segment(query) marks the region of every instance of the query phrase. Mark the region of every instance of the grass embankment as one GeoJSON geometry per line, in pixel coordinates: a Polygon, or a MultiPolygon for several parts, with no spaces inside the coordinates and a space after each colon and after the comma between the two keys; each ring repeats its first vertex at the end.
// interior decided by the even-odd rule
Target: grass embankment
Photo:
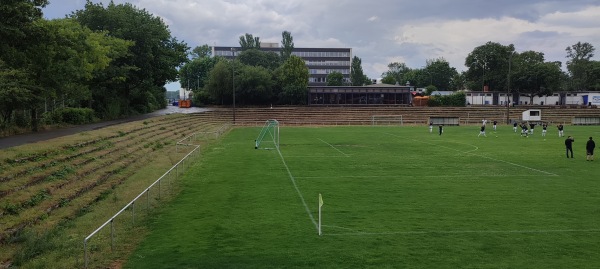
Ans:
{"type": "MultiPolygon", "coordinates": [[[[11,148],[0,151],[0,245],[0,264],[21,266],[27,268],[69,268],[82,266],[83,238],[154,181],[189,152],[190,148],[176,152],[175,145],[177,141],[195,132],[213,130],[221,126],[201,117],[190,115],[171,115],[106,128],[34,144],[11,148]]],[[[116,229],[117,236],[126,242],[123,247],[133,244],[143,235],[142,231],[130,232],[141,228],[129,225],[128,229],[116,229]]],[[[108,255],[95,255],[96,266],[106,266],[112,259],[119,258],[124,252],[103,251],[108,255]]],[[[155,194],[151,202],[156,204],[159,195],[155,194]]],[[[91,245],[98,251],[106,247],[91,245]]]]}

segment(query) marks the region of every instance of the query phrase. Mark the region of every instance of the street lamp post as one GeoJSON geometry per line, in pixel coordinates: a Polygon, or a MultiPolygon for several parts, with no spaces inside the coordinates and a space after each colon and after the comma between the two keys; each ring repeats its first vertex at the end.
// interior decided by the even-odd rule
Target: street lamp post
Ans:
{"type": "Polygon", "coordinates": [[[510,115],[509,117],[510,109],[510,91],[511,83],[510,85],[511,73],[512,57],[514,53],[512,51],[509,57],[507,80],[507,92],[506,99],[507,97],[506,108],[506,120],[507,124],[510,124],[510,115]]]}
{"type": "Polygon", "coordinates": [[[482,66],[482,91],[486,92],[485,91],[485,72],[486,64],[484,61],[484,64],[482,66]]]}
{"type": "Polygon", "coordinates": [[[235,48],[231,48],[233,58],[232,61],[232,85],[233,103],[233,123],[235,126],[236,117],[235,106],[236,102],[235,93],[235,54],[236,50],[235,48]]]}

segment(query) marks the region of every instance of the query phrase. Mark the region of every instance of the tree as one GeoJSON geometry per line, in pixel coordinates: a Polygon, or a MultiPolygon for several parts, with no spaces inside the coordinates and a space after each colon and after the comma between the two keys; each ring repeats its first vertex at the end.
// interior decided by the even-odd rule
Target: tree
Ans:
{"type": "Polygon", "coordinates": [[[566,47],[567,57],[572,61],[590,60],[594,55],[595,48],[589,43],[585,42],[583,43],[579,42],[567,48],[566,47]]]}
{"type": "Polygon", "coordinates": [[[30,81],[27,73],[22,70],[8,68],[2,60],[0,60],[0,129],[5,129],[10,123],[14,112],[19,109],[26,109],[30,106],[29,101],[34,98],[33,91],[36,86],[30,81]]]}
{"type": "Polygon", "coordinates": [[[482,90],[484,85],[488,87],[489,90],[496,91],[505,91],[507,86],[508,62],[511,54],[514,53],[514,45],[505,46],[491,41],[484,45],[476,47],[467,57],[465,60],[465,65],[469,69],[465,72],[467,83],[467,87],[471,89],[482,90]]]}
{"type": "Polygon", "coordinates": [[[591,59],[594,55],[595,48],[590,44],[586,42],[584,43],[579,42],[567,48],[566,49],[568,61],[567,62],[567,69],[570,75],[570,89],[578,91],[593,88],[594,82],[597,78],[593,73],[594,68],[591,59]]]}
{"type": "Polygon", "coordinates": [[[240,72],[236,74],[235,83],[237,89],[236,94],[236,100],[242,105],[246,104],[259,105],[264,105],[272,103],[273,99],[273,91],[274,81],[272,80],[270,71],[264,67],[256,66],[242,66],[240,72]]]}
{"type": "Polygon", "coordinates": [[[260,49],[260,39],[259,37],[255,37],[251,34],[246,33],[244,36],[240,36],[239,39],[239,43],[242,51],[243,51],[250,49],[260,49]]]}
{"type": "Polygon", "coordinates": [[[453,91],[460,91],[465,89],[466,87],[465,72],[458,73],[458,72],[451,78],[450,85],[450,90],[453,91]]]}
{"type": "Polygon", "coordinates": [[[95,73],[106,69],[112,60],[110,53],[114,46],[124,49],[134,44],[123,40],[108,37],[105,32],[93,32],[88,28],[81,25],[73,19],[56,19],[51,21],[39,20],[40,27],[44,29],[42,38],[44,42],[31,48],[28,54],[33,56],[29,70],[34,73],[38,81],[45,90],[39,97],[49,98],[62,100],[62,105],[72,106],[76,107],[83,102],[91,99],[91,93],[88,87],[95,73]]]}
{"type": "Polygon", "coordinates": [[[4,59],[7,66],[12,67],[22,67],[26,60],[25,49],[32,44],[38,43],[36,34],[38,31],[37,26],[33,23],[42,18],[42,9],[48,4],[48,0],[13,0],[11,1],[3,1],[0,5],[0,37],[0,59],[4,59]]]}
{"type": "MultiPolygon", "coordinates": [[[[101,76],[103,80],[94,86],[95,100],[101,100],[99,109],[111,116],[133,113],[145,113],[166,106],[164,85],[168,82],[176,81],[178,73],[177,68],[187,61],[187,53],[189,49],[186,44],[172,37],[168,28],[161,18],[139,9],[128,3],[116,5],[112,1],[106,8],[101,4],[94,4],[88,0],[84,10],[78,10],[71,16],[84,25],[95,31],[107,31],[110,36],[132,41],[134,45],[130,47],[127,56],[110,63],[122,68],[118,71],[124,71],[120,80],[104,80],[112,76],[106,74],[101,76]]],[[[110,71],[118,70],[115,68],[110,71]]]]}
{"type": "Polygon", "coordinates": [[[354,56],[351,63],[351,68],[350,79],[353,86],[363,86],[365,83],[365,78],[361,64],[361,60],[358,56],[354,56]]]}
{"type": "Polygon", "coordinates": [[[363,78],[364,84],[365,85],[372,85],[373,83],[372,79],[370,78],[366,75],[364,75],[364,80],[363,78]]]}
{"type": "Polygon", "coordinates": [[[396,84],[397,82],[395,78],[394,80],[394,77],[390,75],[386,75],[382,77],[381,82],[381,83],[386,84],[396,84]]]}
{"type": "Polygon", "coordinates": [[[342,73],[335,71],[330,73],[327,76],[327,86],[342,86],[344,83],[344,78],[342,73]]]}
{"type": "Polygon", "coordinates": [[[396,84],[403,85],[406,83],[406,79],[404,77],[406,73],[410,71],[410,68],[407,67],[405,63],[394,62],[389,64],[388,65],[388,71],[382,73],[382,83],[389,84],[396,84]]]}
{"type": "Polygon", "coordinates": [[[191,53],[192,59],[200,58],[204,58],[209,57],[212,55],[212,50],[207,44],[203,44],[205,45],[195,47],[192,51],[191,53]]]}
{"type": "Polygon", "coordinates": [[[208,76],[208,79],[205,86],[205,91],[210,99],[215,100],[219,104],[223,105],[232,103],[232,85],[233,79],[232,70],[234,62],[232,61],[219,60],[211,70],[208,76]]]}
{"type": "Polygon", "coordinates": [[[426,66],[424,69],[425,73],[429,76],[429,85],[433,85],[438,90],[448,90],[450,87],[450,83],[453,77],[458,73],[455,68],[451,67],[447,61],[443,58],[439,58],[437,59],[430,59],[426,61],[426,66]]]}
{"type": "Polygon", "coordinates": [[[254,49],[248,49],[240,52],[237,58],[242,64],[253,66],[260,66],[268,69],[273,70],[280,66],[281,62],[280,61],[280,57],[274,52],[265,52],[258,49],[252,48],[254,49]]]}
{"type": "MultiPolygon", "coordinates": [[[[2,123],[3,127],[8,125],[13,111],[18,108],[29,108],[32,104],[37,105],[31,102],[37,96],[32,92],[42,93],[43,89],[40,87],[35,78],[28,69],[31,57],[27,53],[32,46],[35,46],[42,42],[39,38],[43,32],[37,23],[42,17],[42,8],[48,4],[48,0],[13,0],[11,1],[3,1],[0,5],[0,52],[0,77],[0,102],[3,106],[0,110],[5,121],[2,123]],[[17,86],[13,83],[25,83],[17,86]]],[[[31,114],[37,116],[36,111],[30,110],[31,114]]],[[[32,126],[33,131],[37,130],[37,126],[32,126]]]]}
{"type": "Polygon", "coordinates": [[[194,93],[199,92],[205,85],[205,83],[208,78],[210,72],[220,58],[212,57],[203,57],[201,58],[195,58],[181,67],[179,71],[179,81],[182,87],[194,91],[194,93]]]}
{"type": "Polygon", "coordinates": [[[516,54],[513,57],[514,72],[511,72],[511,88],[517,91],[521,94],[526,95],[530,98],[529,103],[532,103],[534,96],[550,95],[555,91],[560,89],[561,81],[563,74],[561,70],[560,62],[544,62],[544,53],[533,51],[526,51],[521,53],[516,54]]]}
{"type": "Polygon", "coordinates": [[[293,37],[290,32],[286,31],[285,31],[283,32],[282,33],[282,39],[281,44],[282,48],[280,53],[281,61],[284,62],[291,56],[294,48],[293,37]]]}
{"type": "Polygon", "coordinates": [[[309,76],[309,72],[303,59],[297,56],[292,55],[283,63],[281,67],[276,70],[276,75],[278,79],[278,85],[281,90],[279,94],[279,102],[285,104],[305,104],[306,100],[308,83],[309,76]]]}

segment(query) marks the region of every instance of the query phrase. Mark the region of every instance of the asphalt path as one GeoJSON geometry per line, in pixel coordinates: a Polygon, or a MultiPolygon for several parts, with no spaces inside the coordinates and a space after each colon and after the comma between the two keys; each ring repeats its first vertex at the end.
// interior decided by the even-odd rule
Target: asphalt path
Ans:
{"type": "Polygon", "coordinates": [[[4,149],[31,143],[35,143],[73,134],[100,129],[110,126],[154,117],[176,113],[198,113],[208,111],[211,109],[194,107],[190,108],[181,108],[173,106],[168,106],[168,107],[151,113],[115,120],[90,124],[73,126],[71,127],[52,130],[38,131],[40,132],[22,134],[0,138],[0,149],[4,149]]]}

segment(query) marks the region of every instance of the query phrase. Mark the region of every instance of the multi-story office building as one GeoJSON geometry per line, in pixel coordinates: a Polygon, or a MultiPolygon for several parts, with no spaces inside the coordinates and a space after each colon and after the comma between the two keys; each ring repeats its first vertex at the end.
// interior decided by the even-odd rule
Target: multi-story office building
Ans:
{"type": "MultiPolygon", "coordinates": [[[[342,74],[346,82],[349,82],[351,66],[352,52],[351,48],[294,48],[292,54],[301,57],[305,62],[309,70],[309,86],[323,86],[327,84],[327,75],[332,72],[338,72],[342,74]]],[[[216,46],[212,47],[213,56],[220,56],[228,58],[233,58],[241,51],[241,47],[235,47],[216,46]]],[[[261,43],[261,51],[271,51],[279,54],[281,50],[277,43],[261,43]]]]}

